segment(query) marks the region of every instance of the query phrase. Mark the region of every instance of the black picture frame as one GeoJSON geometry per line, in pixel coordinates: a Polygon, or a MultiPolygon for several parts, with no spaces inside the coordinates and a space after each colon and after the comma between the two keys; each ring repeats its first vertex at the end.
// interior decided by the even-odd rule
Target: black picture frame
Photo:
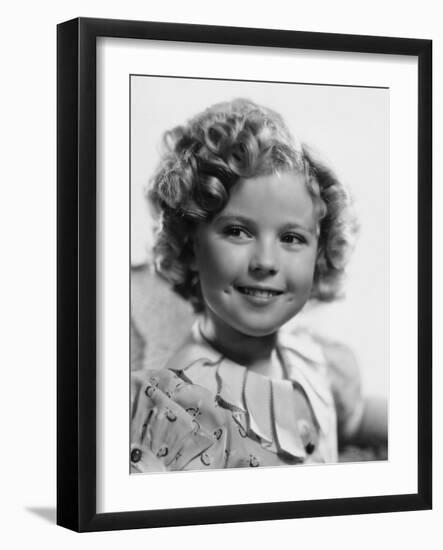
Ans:
{"type": "Polygon", "coordinates": [[[78,532],[248,521],[430,509],[432,505],[432,229],[432,44],[431,40],[331,34],[278,30],[83,18],[60,23],[57,30],[57,140],[57,256],[57,505],[57,524],[78,532]],[[416,493],[384,496],[251,504],[160,510],[123,511],[116,513],[96,513],[96,388],[97,321],[96,300],[97,217],[96,182],[96,43],[97,37],[107,37],[266,47],[415,56],[418,61],[418,345],[418,487],[416,493]]]}

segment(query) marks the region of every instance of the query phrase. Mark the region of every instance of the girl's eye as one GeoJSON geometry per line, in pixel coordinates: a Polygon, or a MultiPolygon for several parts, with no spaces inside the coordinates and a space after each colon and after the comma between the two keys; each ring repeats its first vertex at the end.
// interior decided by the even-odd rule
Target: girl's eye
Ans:
{"type": "Polygon", "coordinates": [[[252,238],[250,234],[247,230],[240,226],[230,226],[226,228],[225,227],[224,232],[227,236],[232,237],[238,239],[247,239],[252,238]]]}
{"type": "Polygon", "coordinates": [[[306,242],[305,238],[301,235],[293,233],[287,233],[281,236],[281,242],[291,245],[298,244],[303,244],[306,242]]]}

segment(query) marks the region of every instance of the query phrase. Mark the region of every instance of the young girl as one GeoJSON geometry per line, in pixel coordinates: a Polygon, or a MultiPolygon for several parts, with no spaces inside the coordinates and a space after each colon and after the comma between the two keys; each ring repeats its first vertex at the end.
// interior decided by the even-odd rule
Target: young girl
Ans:
{"type": "Polygon", "coordinates": [[[154,253],[157,271],[172,284],[175,291],[191,302],[199,316],[184,344],[163,369],[134,372],[132,392],[131,467],[133,472],[264,466],[337,461],[337,441],[385,441],[386,419],[383,407],[361,398],[358,370],[352,355],[344,346],[328,343],[301,330],[289,332],[282,327],[302,310],[308,300],[329,301],[337,297],[355,227],[345,189],[330,170],[315,160],[309,151],[292,138],[280,115],[243,98],[214,106],[165,135],[165,152],[148,194],[161,216],[154,253]]]}

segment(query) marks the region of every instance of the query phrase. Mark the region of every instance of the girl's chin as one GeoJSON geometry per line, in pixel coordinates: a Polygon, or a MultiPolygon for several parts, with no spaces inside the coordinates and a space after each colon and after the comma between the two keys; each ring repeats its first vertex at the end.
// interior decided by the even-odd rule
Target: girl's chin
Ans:
{"type": "Polygon", "coordinates": [[[237,331],[246,336],[253,338],[260,338],[269,337],[277,333],[283,324],[282,322],[281,324],[263,325],[260,326],[248,324],[239,324],[234,327],[237,331]]]}
{"type": "Polygon", "coordinates": [[[295,316],[296,312],[290,312],[279,315],[266,315],[264,312],[259,315],[249,316],[240,316],[236,319],[231,318],[231,325],[244,334],[249,336],[258,338],[261,337],[270,336],[278,332],[282,326],[295,316]]]}
{"type": "Polygon", "coordinates": [[[221,330],[232,338],[236,338],[236,334],[253,338],[260,338],[269,337],[277,333],[281,327],[291,319],[297,312],[295,309],[287,310],[277,315],[275,311],[256,311],[250,312],[246,311],[237,311],[232,308],[215,308],[208,308],[205,313],[206,320],[212,326],[215,331],[221,330]]]}

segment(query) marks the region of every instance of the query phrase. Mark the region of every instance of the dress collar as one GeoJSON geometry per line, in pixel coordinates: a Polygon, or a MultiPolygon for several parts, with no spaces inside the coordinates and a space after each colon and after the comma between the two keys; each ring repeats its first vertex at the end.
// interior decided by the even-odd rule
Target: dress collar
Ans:
{"type": "Polygon", "coordinates": [[[214,349],[202,335],[197,320],[192,327],[192,341],[199,346],[202,355],[181,369],[184,376],[193,384],[202,386],[215,395],[220,405],[231,410],[236,421],[260,440],[261,444],[270,450],[281,451],[294,457],[305,459],[310,448],[315,447],[321,431],[327,433],[329,427],[330,401],[328,392],[323,388],[325,381],[314,372],[324,363],[323,353],[304,335],[290,337],[283,333],[279,335],[278,348],[278,355],[287,379],[275,380],[249,370],[245,367],[230,360],[214,349]]]}

